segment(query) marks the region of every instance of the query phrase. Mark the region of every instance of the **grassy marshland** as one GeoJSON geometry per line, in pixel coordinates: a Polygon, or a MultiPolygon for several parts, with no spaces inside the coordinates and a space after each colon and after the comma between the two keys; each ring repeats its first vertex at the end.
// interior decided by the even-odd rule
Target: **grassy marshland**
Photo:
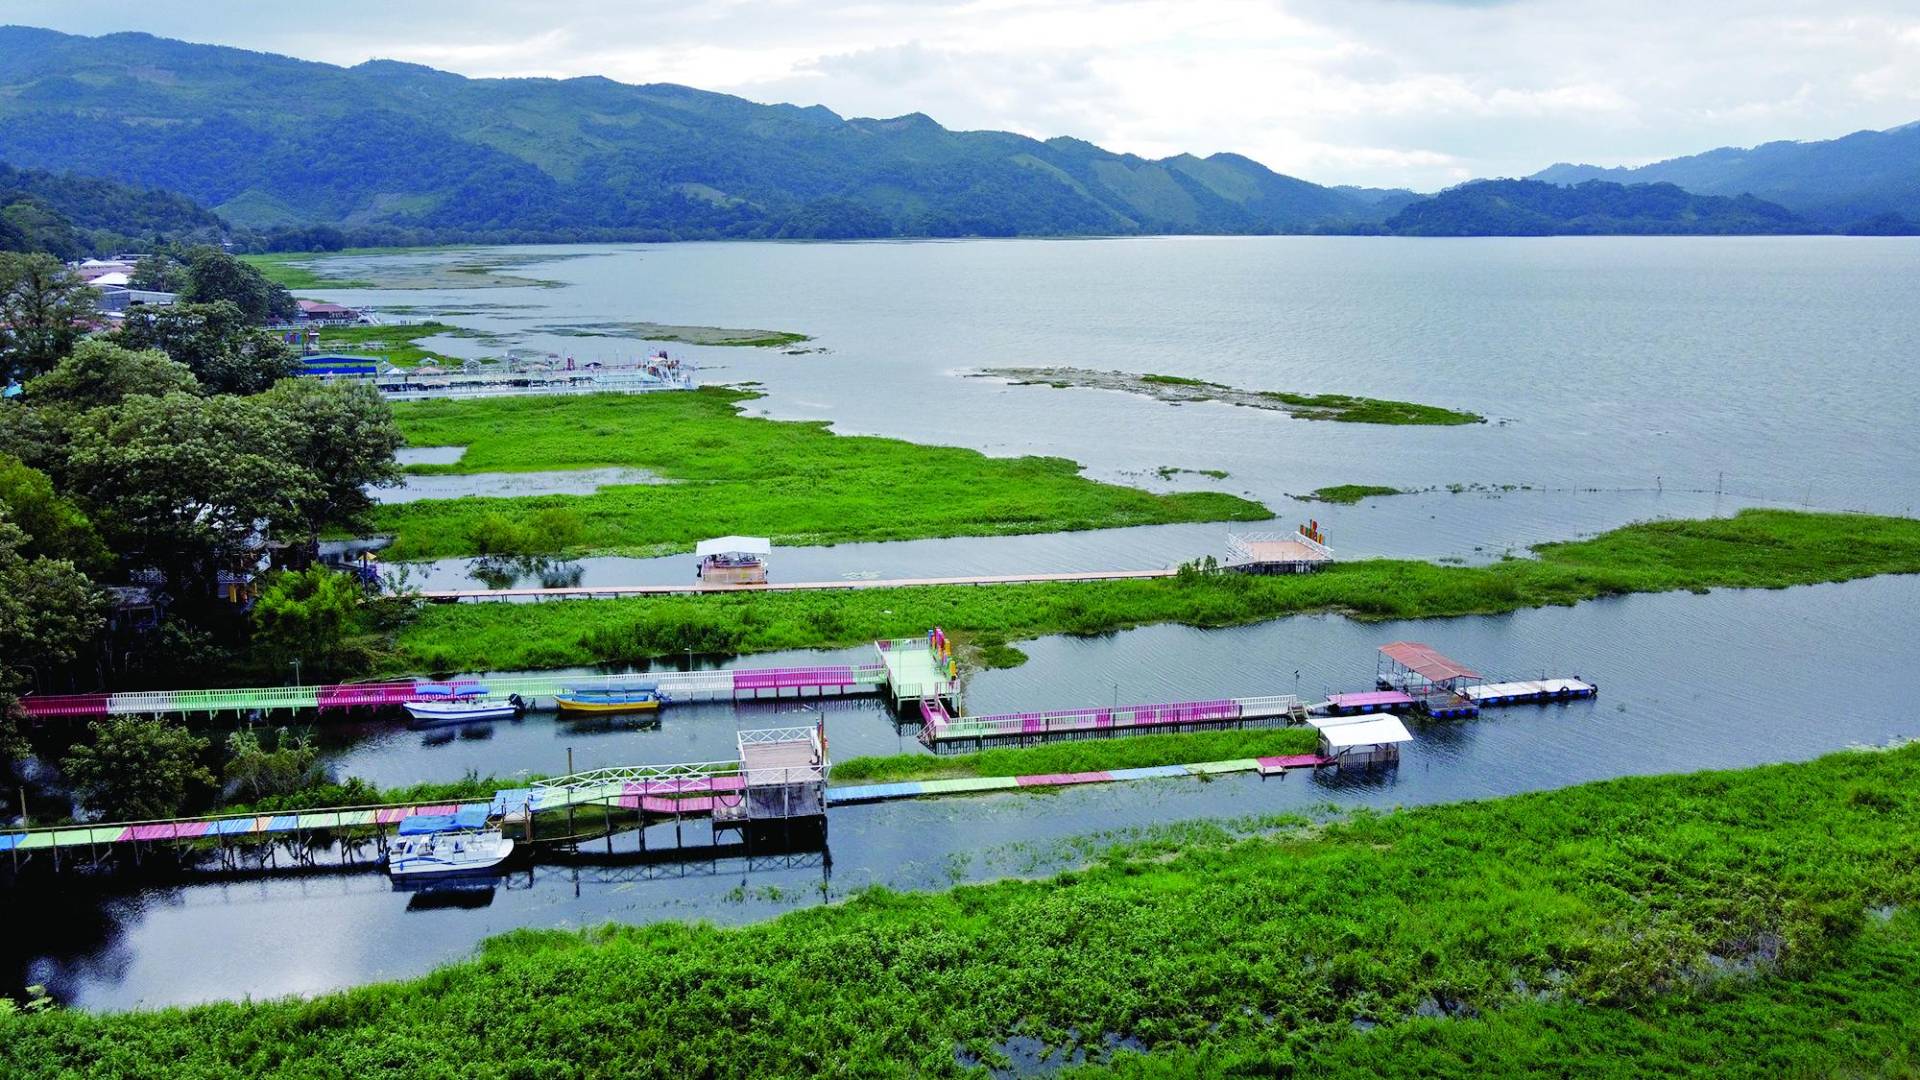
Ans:
{"type": "Polygon", "coordinates": [[[771,536],[778,545],[1021,533],[1191,521],[1267,519],[1269,512],[1257,503],[1217,492],[1158,494],[1084,479],[1075,463],[1061,458],[993,458],[965,449],[924,446],[893,439],[834,435],[823,423],[787,422],[741,416],[736,407],[754,396],[737,390],[708,388],[688,393],[417,402],[395,408],[401,428],[413,446],[457,445],[469,448],[455,465],[413,466],[415,473],[460,473],[638,467],[675,482],[610,488],[589,496],[436,500],[381,507],[374,526],[397,537],[389,557],[411,559],[477,554],[598,553],[658,554],[689,549],[700,538],[741,533],[771,536]]]}
{"type": "Polygon", "coordinates": [[[398,366],[411,367],[425,363],[459,366],[460,360],[427,349],[419,343],[422,338],[445,334],[466,335],[472,332],[436,320],[410,324],[331,326],[319,328],[318,348],[324,352],[362,353],[379,356],[398,366]]]}
{"type": "Polygon", "coordinates": [[[1128,1075],[1475,1076],[1494,1075],[1911,1076],[1920,1059],[1920,746],[1745,771],[1624,779],[1507,799],[1365,815],[1318,827],[1275,823],[1251,836],[1198,825],[1110,849],[1090,868],[1039,881],[1011,880],[923,895],[873,891],[736,930],[685,924],[511,933],[484,943],[475,958],[419,979],[317,997],[102,1015],[59,1010],[0,1018],[0,1074],[28,1076],[468,1077],[954,1075],[976,1060],[1005,1065],[1007,1039],[1024,1035],[1066,1052],[1081,1042],[1103,1057],[1110,1036],[1142,1049],[1111,1062],[1128,1075]]]}
{"type": "Polygon", "coordinates": [[[856,644],[884,637],[918,636],[931,625],[990,644],[1056,633],[1095,633],[1162,621],[1207,626],[1245,624],[1303,612],[1336,611],[1377,619],[1491,614],[1622,594],[1734,587],[1778,587],[1920,571],[1920,519],[1747,509],[1732,518],[1635,524],[1586,540],[1540,545],[1534,557],[1468,567],[1387,558],[1338,563],[1317,574],[1264,577],[1189,574],[1157,580],[590,600],[535,604],[433,605],[397,636],[385,666],[394,670],[425,671],[548,668],[591,662],[625,662],[683,652],[733,653],[856,644]]]}

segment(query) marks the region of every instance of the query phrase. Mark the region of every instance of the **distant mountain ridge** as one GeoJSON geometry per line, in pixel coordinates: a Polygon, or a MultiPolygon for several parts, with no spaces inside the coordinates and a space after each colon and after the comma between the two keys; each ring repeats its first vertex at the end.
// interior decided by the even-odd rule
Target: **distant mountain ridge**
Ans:
{"type": "Polygon", "coordinates": [[[64,259],[103,254],[162,241],[218,241],[228,232],[228,226],[218,217],[185,197],[166,191],[146,190],[112,181],[33,169],[17,169],[0,161],[0,250],[48,252],[64,259]]]}
{"type": "Polygon", "coordinates": [[[1565,187],[1541,181],[1505,179],[1469,182],[1406,206],[1384,224],[1387,232],[1404,236],[1681,235],[1789,234],[1827,231],[1783,207],[1746,195],[1734,197],[1698,195],[1666,183],[1625,185],[1596,179],[1565,187]]]}
{"type": "Polygon", "coordinates": [[[1806,142],[1779,141],[1748,148],[1722,148],[1639,167],[1608,168],[1560,163],[1536,173],[1530,179],[1565,185],[1594,179],[1628,183],[1667,182],[1698,194],[1731,195],[1749,194],[1784,206],[1820,224],[1841,228],[1892,212],[1920,223],[1920,122],[1916,122],[1883,131],[1860,131],[1837,139],[1806,142]]]}
{"type": "Polygon", "coordinates": [[[350,68],[136,34],[83,37],[30,28],[0,27],[0,157],[21,165],[71,170],[184,193],[240,225],[388,225],[485,233],[593,236],[656,232],[661,237],[1257,233],[1379,221],[1412,194],[1335,189],[1284,176],[1235,153],[1147,160],[1067,137],[1042,141],[1004,132],[955,132],[918,113],[886,119],[844,119],[822,106],[767,105],[670,84],[632,86],[605,79],[474,79],[396,61],[373,61],[350,68]]]}

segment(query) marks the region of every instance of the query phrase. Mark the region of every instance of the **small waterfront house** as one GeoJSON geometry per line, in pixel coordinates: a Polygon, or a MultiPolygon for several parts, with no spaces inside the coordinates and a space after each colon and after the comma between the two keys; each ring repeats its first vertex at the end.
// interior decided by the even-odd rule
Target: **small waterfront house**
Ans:
{"type": "Polygon", "coordinates": [[[1400,719],[1390,715],[1362,717],[1326,717],[1317,721],[1320,731],[1319,754],[1339,765],[1376,765],[1397,763],[1399,759],[1399,744],[1410,741],[1412,736],[1400,719]]]}

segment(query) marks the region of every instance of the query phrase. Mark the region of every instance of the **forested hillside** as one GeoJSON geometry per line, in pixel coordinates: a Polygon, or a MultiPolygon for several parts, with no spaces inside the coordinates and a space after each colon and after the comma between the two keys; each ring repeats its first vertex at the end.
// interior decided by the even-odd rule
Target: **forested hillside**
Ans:
{"type": "Polygon", "coordinates": [[[74,171],[184,193],[241,226],[329,225],[388,229],[385,238],[561,239],[568,238],[821,237],[1273,232],[1379,220],[1406,194],[1337,190],[1283,176],[1239,155],[1177,156],[1153,162],[1068,138],[1040,141],[1006,132],[952,132],[919,113],[890,119],[845,119],[822,107],[767,105],[673,85],[630,86],[605,79],[471,79],[409,64],[376,61],[348,68],[129,33],[90,38],[12,26],[0,30],[0,146],[15,164],[74,171]]]}
{"type": "Polygon", "coordinates": [[[226,228],[219,218],[189,199],[169,192],[145,190],[105,180],[31,169],[21,170],[0,162],[0,251],[46,252],[67,260],[132,248],[152,248],[162,240],[180,242],[219,240],[226,228]]]}
{"type": "Polygon", "coordinates": [[[1386,231],[1407,236],[1504,236],[1605,234],[1684,235],[1800,233],[1824,231],[1784,208],[1746,195],[1735,198],[1694,195],[1671,184],[1621,184],[1592,180],[1568,188],[1535,180],[1490,180],[1470,182],[1406,206],[1385,223],[1386,231]]]}
{"type": "Polygon", "coordinates": [[[1700,194],[1736,195],[1749,194],[1782,205],[1818,223],[1842,229],[1888,214],[1897,214],[1910,222],[1920,222],[1920,122],[1882,131],[1862,131],[1832,140],[1805,142],[1780,141],[1749,148],[1729,147],[1634,168],[1604,168],[1588,165],[1555,164],[1532,177],[1560,185],[1595,179],[1623,182],[1668,182],[1700,194]]]}

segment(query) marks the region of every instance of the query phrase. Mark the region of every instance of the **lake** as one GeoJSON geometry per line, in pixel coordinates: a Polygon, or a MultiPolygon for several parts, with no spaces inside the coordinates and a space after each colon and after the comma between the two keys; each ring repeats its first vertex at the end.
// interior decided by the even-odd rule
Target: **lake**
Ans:
{"type": "MultiPolygon", "coordinates": [[[[1250,494],[1286,517],[1317,516],[1340,552],[1478,560],[1655,516],[1709,516],[1756,504],[1910,512],[1920,500],[1920,382],[1909,373],[1920,346],[1910,307],[1920,241],[1798,237],[1489,239],[1223,238],[839,244],[705,244],[506,249],[518,272],[559,286],[401,292],[314,291],[352,304],[464,311],[445,320],[496,336],[443,342],[465,356],[513,345],[591,359],[639,356],[650,342],[570,335],[599,324],[638,321],[804,331],[818,353],[667,345],[702,364],[704,379],[759,383],[756,413],[830,421],[836,430],[1079,460],[1093,476],[1165,490],[1203,486],[1250,494]],[[1114,393],[1023,387],[961,377],[970,368],[1055,365],[1176,374],[1258,389],[1358,393],[1477,410],[1495,422],[1458,428],[1346,426],[1218,405],[1175,406],[1114,393]],[[1290,502],[1288,495],[1344,482],[1438,489],[1345,507],[1290,502]],[[1227,480],[1157,475],[1160,466],[1227,470],[1227,480]]],[[[1778,591],[1638,596],[1498,617],[1377,624],[1314,616],[1213,632],[1170,626],[1022,644],[1032,662],[970,680],[970,711],[1363,688],[1378,644],[1406,636],[1429,642],[1499,678],[1579,674],[1602,686],[1598,701],[1496,711],[1473,723],[1421,726],[1398,771],[1366,777],[1183,780],[836,809],[824,851],[534,866],[450,905],[394,891],[378,867],[166,885],[114,882],[7,896],[24,934],[0,947],[0,980],[48,983],[61,1000],[97,1009],[305,992],[418,973],[467,954],[478,939],[507,929],[692,918],[741,923],[876,883],[914,889],[1059,868],[1084,856],[1074,837],[1201,817],[1424,803],[1510,794],[1626,774],[1754,765],[1920,735],[1901,674],[1920,664],[1920,579],[1894,578],[1778,591]]],[[[545,715],[452,734],[369,720],[324,730],[330,765],[385,784],[565,768],[724,755],[738,725],[790,722],[785,704],[670,707],[657,728],[565,724],[545,715]]],[[[958,539],[775,551],[783,579],[1152,567],[1220,550],[1226,526],[1188,525],[1049,536],[958,539]]],[[[454,559],[426,569],[434,585],[480,580],[684,581],[692,571],[681,557],[490,569],[454,559]]],[[[881,707],[857,700],[823,707],[836,757],[913,749],[881,707]]],[[[342,258],[342,274],[457,258],[432,254],[342,258]]],[[[752,658],[753,665],[863,657],[853,650],[752,658]]]]}

